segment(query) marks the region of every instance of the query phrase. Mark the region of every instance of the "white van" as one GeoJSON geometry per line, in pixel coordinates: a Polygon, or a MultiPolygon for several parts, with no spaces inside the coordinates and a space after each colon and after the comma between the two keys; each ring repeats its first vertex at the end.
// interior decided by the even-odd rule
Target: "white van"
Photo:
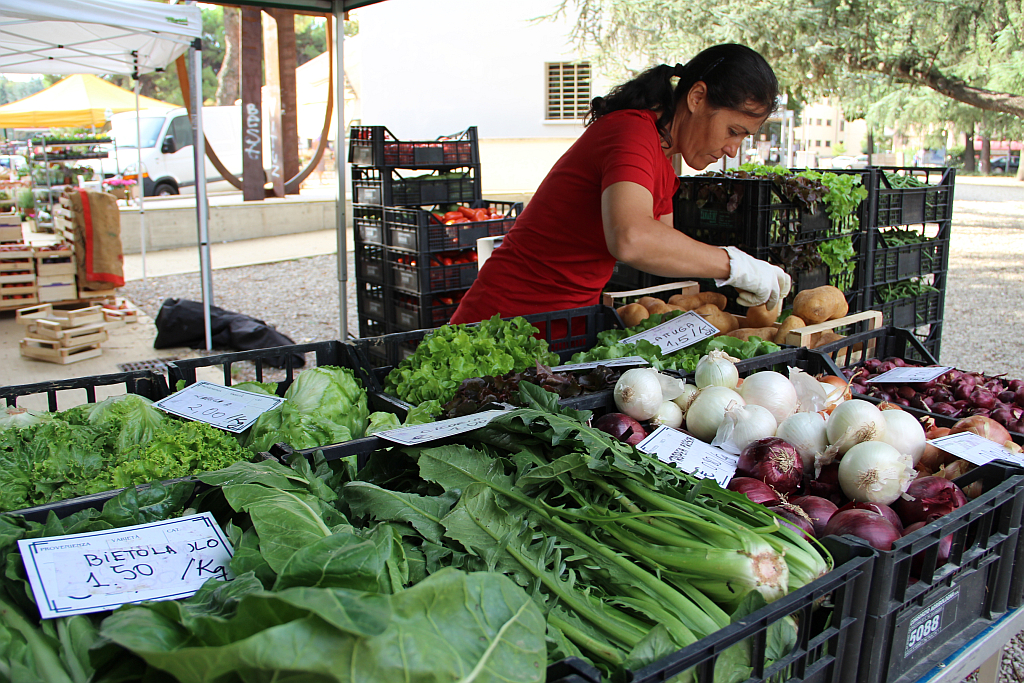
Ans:
{"type": "MultiPolygon", "coordinates": [[[[192,128],[185,108],[143,110],[138,113],[138,129],[135,110],[116,114],[111,119],[113,144],[109,149],[110,158],[91,164],[105,176],[118,174],[128,177],[134,177],[139,160],[140,145],[143,183],[146,196],[175,195],[185,190],[194,191],[195,182],[192,128]]],[[[242,117],[240,105],[203,107],[203,128],[207,141],[225,167],[240,179],[242,174],[242,117]]],[[[206,162],[207,183],[212,183],[223,179],[207,157],[206,162]]]]}

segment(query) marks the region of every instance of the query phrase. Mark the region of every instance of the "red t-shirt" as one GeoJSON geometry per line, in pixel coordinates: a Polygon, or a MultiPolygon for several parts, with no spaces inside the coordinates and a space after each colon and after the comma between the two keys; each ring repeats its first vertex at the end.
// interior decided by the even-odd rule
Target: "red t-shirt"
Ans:
{"type": "Polygon", "coordinates": [[[654,218],[673,212],[672,200],[679,181],[663,150],[654,112],[642,110],[623,110],[607,114],[594,121],[552,168],[503,241],[482,266],[475,281],[450,321],[454,323],[478,322],[499,313],[502,317],[560,310],[598,304],[601,291],[612,274],[616,259],[608,252],[601,216],[601,193],[615,182],[628,181],[642,185],[652,193],[654,218]]]}

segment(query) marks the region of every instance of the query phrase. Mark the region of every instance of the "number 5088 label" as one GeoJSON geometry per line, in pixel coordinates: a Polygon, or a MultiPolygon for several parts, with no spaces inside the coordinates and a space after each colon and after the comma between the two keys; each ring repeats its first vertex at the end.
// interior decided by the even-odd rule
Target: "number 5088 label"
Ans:
{"type": "Polygon", "coordinates": [[[906,657],[936,636],[944,626],[955,620],[956,612],[956,602],[961,592],[958,588],[930,606],[911,620],[908,628],[905,651],[906,657]],[[952,613],[945,615],[947,609],[952,613]]]}

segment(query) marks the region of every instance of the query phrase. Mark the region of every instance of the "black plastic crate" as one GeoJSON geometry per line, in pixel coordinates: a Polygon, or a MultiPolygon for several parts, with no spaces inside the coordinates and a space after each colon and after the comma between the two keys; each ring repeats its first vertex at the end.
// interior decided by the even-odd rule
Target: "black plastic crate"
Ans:
{"type": "Polygon", "coordinates": [[[949,251],[949,227],[947,223],[937,235],[926,241],[902,245],[886,246],[885,232],[869,230],[869,238],[872,242],[869,251],[871,255],[867,260],[866,281],[874,288],[883,285],[947,271],[949,251]]]}
{"type": "Polygon", "coordinates": [[[0,387],[0,398],[4,399],[4,405],[56,412],[83,403],[94,403],[105,398],[97,395],[97,389],[103,388],[100,393],[111,395],[136,394],[156,402],[169,394],[167,379],[162,374],[149,370],[136,370],[128,372],[89,376],[19,385],[0,387]],[[45,398],[46,406],[38,405],[45,398]]]}
{"type": "Polygon", "coordinates": [[[374,337],[387,334],[388,329],[386,320],[380,320],[361,315],[359,318],[359,337],[363,338],[370,337],[374,337]]]}
{"type": "Polygon", "coordinates": [[[520,203],[480,200],[469,202],[469,208],[492,208],[503,213],[503,218],[446,225],[437,219],[433,212],[415,208],[384,207],[384,224],[387,236],[387,243],[390,247],[419,252],[434,252],[475,248],[478,238],[504,236],[513,226],[516,218],[524,206],[520,203]]]}
{"type": "Polygon", "coordinates": [[[387,313],[390,306],[387,289],[385,285],[362,281],[357,281],[357,308],[360,319],[364,317],[382,321],[387,319],[387,313]]]}
{"type": "Polygon", "coordinates": [[[897,299],[886,302],[880,301],[879,293],[876,289],[872,308],[881,311],[886,322],[896,327],[911,329],[943,322],[943,291],[927,292],[918,296],[897,299]]]}
{"type": "Polygon", "coordinates": [[[653,279],[656,277],[639,270],[622,262],[616,261],[612,274],[608,282],[603,289],[606,291],[629,291],[654,286],[653,279]]]}
{"type": "Polygon", "coordinates": [[[871,188],[873,211],[871,226],[876,227],[897,226],[949,220],[952,215],[955,175],[956,170],[951,168],[891,167],[879,167],[875,186],[871,188]],[[899,187],[899,180],[893,180],[892,175],[913,177],[927,184],[920,187],[899,187]]]}
{"type": "Polygon", "coordinates": [[[257,381],[263,381],[264,367],[269,359],[285,358],[285,379],[277,381],[277,395],[283,395],[299,372],[309,367],[330,365],[352,369],[367,391],[379,390],[375,379],[362,365],[350,346],[337,341],[317,342],[222,354],[179,360],[168,363],[170,385],[176,387],[178,381],[184,381],[186,387],[197,382],[197,372],[198,368],[220,367],[225,387],[234,384],[232,366],[241,362],[254,362],[257,381]],[[299,360],[305,361],[300,365],[299,360]]]}
{"type": "Polygon", "coordinates": [[[388,320],[396,331],[405,331],[435,328],[447,324],[457,308],[464,292],[443,292],[436,294],[422,294],[414,295],[396,291],[390,294],[391,305],[388,320]]]}
{"type": "Polygon", "coordinates": [[[413,174],[407,171],[399,171],[393,168],[352,167],[353,203],[390,206],[417,206],[456,203],[468,203],[481,199],[480,170],[479,164],[447,170],[413,174]]]}
{"type": "MultiPolygon", "coordinates": [[[[962,639],[975,636],[1006,611],[1024,503],[1024,470],[994,463],[976,468],[956,481],[962,487],[980,480],[984,493],[957,509],[894,543],[891,551],[878,551],[866,610],[859,666],[848,670],[843,680],[858,683],[885,683],[914,680],[960,647],[962,639]],[[941,565],[937,560],[940,540],[953,535],[950,559],[941,565]],[[921,564],[915,573],[910,569],[915,560],[921,564]]],[[[838,540],[862,546],[859,538],[845,536],[838,540]]]]}
{"type": "Polygon", "coordinates": [[[869,358],[881,358],[896,357],[926,365],[937,365],[938,361],[910,330],[889,325],[850,335],[845,339],[826,344],[813,350],[815,354],[823,356],[831,374],[842,376],[841,369],[861,363],[869,358]]]}
{"type": "Polygon", "coordinates": [[[370,205],[353,205],[353,220],[354,234],[359,243],[381,245],[385,244],[384,213],[382,207],[370,205]]]}
{"type": "Polygon", "coordinates": [[[855,672],[862,641],[861,634],[876,555],[871,548],[834,542],[826,537],[822,542],[833,555],[836,567],[828,574],[685,648],[631,673],[630,683],[663,683],[692,668],[699,683],[713,683],[716,659],[727,649],[745,641],[749,644],[752,672],[748,682],[782,682],[837,683],[851,672],[855,672]],[[766,666],[769,628],[792,615],[799,622],[796,646],[770,666],[766,666]]]}
{"type": "Polygon", "coordinates": [[[478,267],[475,261],[467,263],[454,263],[450,265],[443,265],[428,254],[418,254],[390,249],[386,250],[387,282],[393,288],[416,294],[425,294],[467,289],[472,285],[478,275],[478,267]]]}
{"type": "Polygon", "coordinates": [[[365,245],[357,243],[355,249],[355,265],[357,278],[365,281],[383,285],[387,283],[386,274],[385,252],[384,247],[376,245],[365,245]]]}
{"type": "Polygon", "coordinates": [[[480,164],[477,126],[473,126],[461,132],[427,141],[401,141],[384,126],[352,126],[350,132],[349,163],[364,166],[394,166],[408,168],[480,164]]]}

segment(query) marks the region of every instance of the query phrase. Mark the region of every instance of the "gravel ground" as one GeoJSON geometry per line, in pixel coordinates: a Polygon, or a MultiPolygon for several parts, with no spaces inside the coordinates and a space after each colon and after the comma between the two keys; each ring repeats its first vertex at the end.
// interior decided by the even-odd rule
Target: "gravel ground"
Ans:
{"type": "MultiPolygon", "coordinates": [[[[1024,326],[1024,201],[981,202],[955,200],[940,361],[959,368],[1024,378],[1024,341],[1019,333],[1006,332],[1024,326]]],[[[339,307],[335,255],[328,255],[264,265],[218,270],[214,274],[214,300],[218,306],[266,321],[298,343],[336,339],[339,335],[339,307]]],[[[186,274],[128,282],[121,293],[155,319],[163,300],[169,297],[201,300],[198,274],[186,274]]],[[[1023,680],[1017,672],[1024,673],[1024,633],[1008,644],[1000,675],[1000,683],[1009,683],[1023,680]]],[[[355,289],[351,287],[348,299],[348,328],[354,335],[359,332],[355,289]]],[[[250,370],[241,369],[237,380],[255,378],[250,370]]],[[[349,274],[354,279],[353,255],[349,254],[349,274]]],[[[281,379],[270,370],[264,379],[281,379]]],[[[966,680],[975,683],[976,673],[966,680]]]]}

